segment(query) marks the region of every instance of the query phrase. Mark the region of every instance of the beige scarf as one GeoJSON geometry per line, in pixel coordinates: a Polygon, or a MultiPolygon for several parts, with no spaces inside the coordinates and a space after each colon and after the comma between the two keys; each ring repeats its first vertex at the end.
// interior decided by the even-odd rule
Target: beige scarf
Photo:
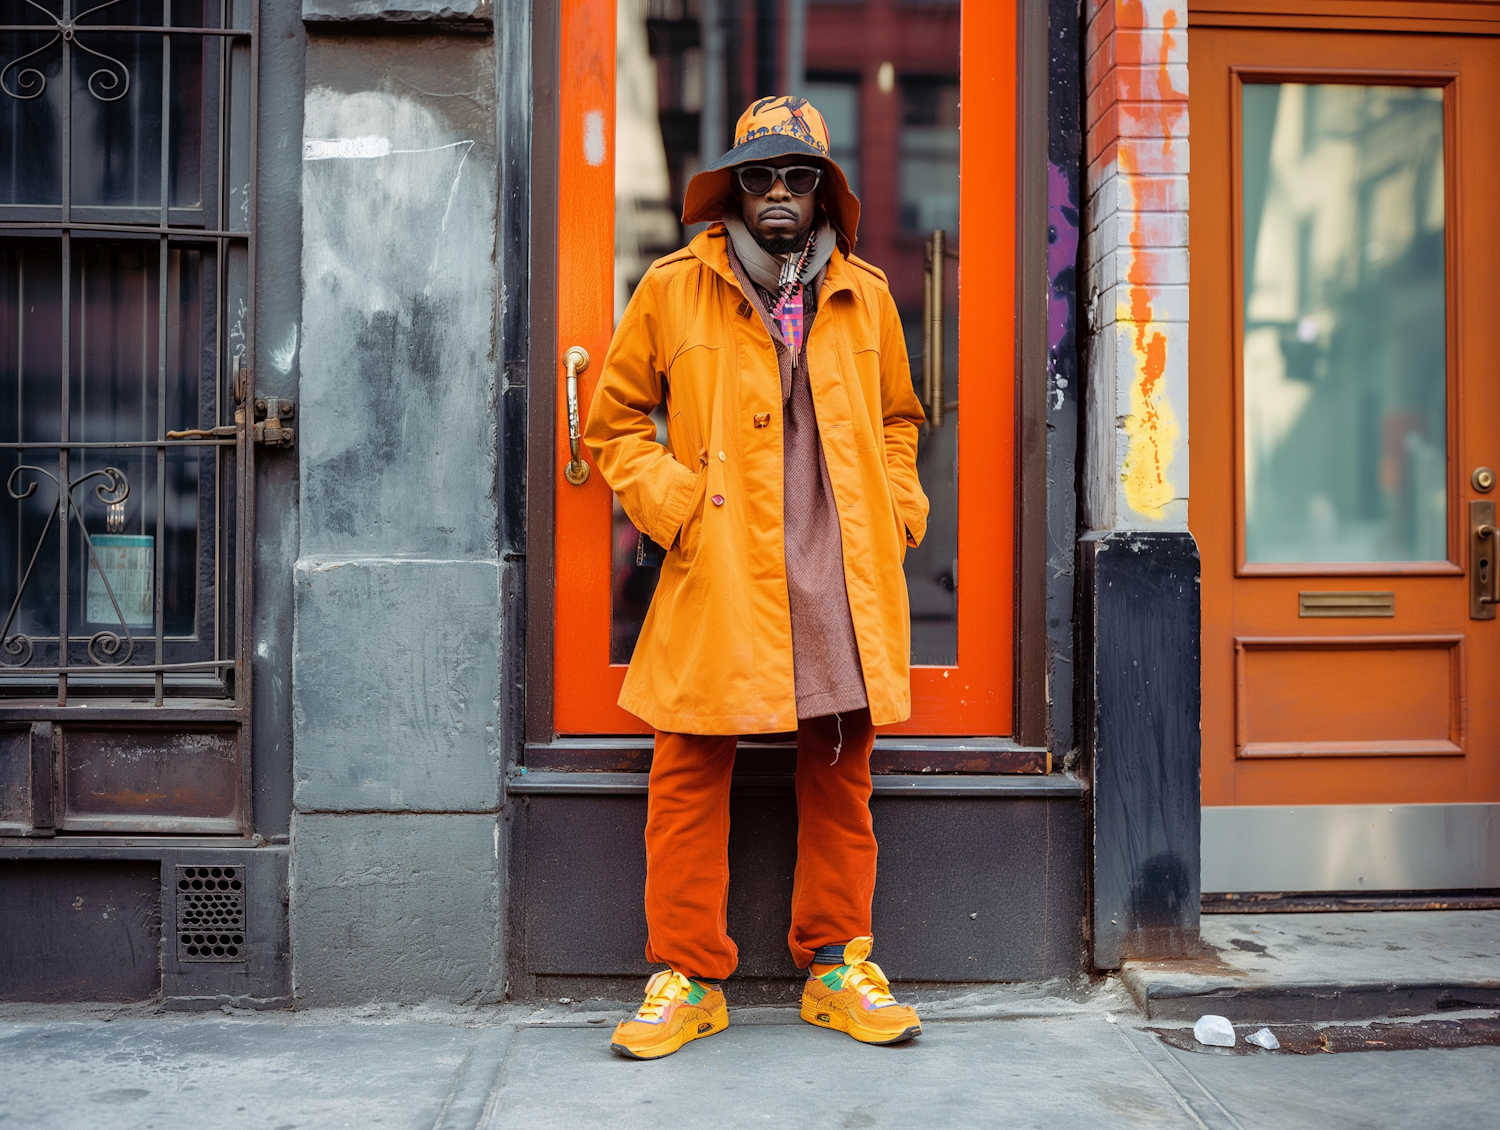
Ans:
{"type": "MultiPolygon", "coordinates": [[[[784,261],[766,251],[751,234],[737,211],[727,206],[721,217],[731,238],[741,264],[754,282],[774,294],[781,289],[780,275],[784,261]]],[[[802,273],[801,280],[804,285],[812,283],[829,261],[836,246],[836,233],[825,217],[811,237],[816,242],[802,273]]]]}

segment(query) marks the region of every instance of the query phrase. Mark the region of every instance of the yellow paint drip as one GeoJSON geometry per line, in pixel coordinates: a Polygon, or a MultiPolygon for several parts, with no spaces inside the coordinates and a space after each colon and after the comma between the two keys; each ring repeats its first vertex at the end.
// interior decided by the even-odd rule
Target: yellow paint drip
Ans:
{"type": "Polygon", "coordinates": [[[1130,386],[1130,413],[1123,424],[1129,443],[1121,474],[1127,504],[1135,511],[1155,520],[1163,518],[1165,507],[1176,494],[1165,472],[1171,463],[1179,430],[1163,381],[1167,352],[1167,337],[1148,321],[1137,324],[1132,349],[1136,363],[1130,386]]]}

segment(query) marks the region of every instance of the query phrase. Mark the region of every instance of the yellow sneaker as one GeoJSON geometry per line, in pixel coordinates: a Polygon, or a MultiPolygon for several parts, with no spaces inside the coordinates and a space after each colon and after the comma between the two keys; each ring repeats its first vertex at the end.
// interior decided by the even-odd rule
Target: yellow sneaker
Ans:
{"type": "Polygon", "coordinates": [[[620,1023],[615,1030],[611,1043],[612,1050],[626,1057],[645,1060],[659,1058],[672,1054],[689,1041],[723,1031],[728,1025],[727,1004],[722,990],[689,978],[672,970],[662,970],[649,979],[643,1003],[633,1017],[620,1023]]]}
{"type": "Polygon", "coordinates": [[[805,986],[801,1006],[800,1018],[812,1024],[845,1032],[857,1041],[881,1045],[900,1043],[921,1034],[921,1023],[914,1009],[898,1004],[890,991],[888,980],[879,966],[868,960],[873,938],[863,937],[850,941],[844,948],[844,963],[819,976],[810,976],[805,986]]]}

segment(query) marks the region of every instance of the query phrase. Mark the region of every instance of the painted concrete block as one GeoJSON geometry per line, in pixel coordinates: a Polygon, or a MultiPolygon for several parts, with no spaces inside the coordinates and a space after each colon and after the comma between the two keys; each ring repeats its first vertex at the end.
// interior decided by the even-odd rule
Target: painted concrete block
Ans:
{"type": "Polygon", "coordinates": [[[1189,282],[1190,272],[1188,251],[1186,247],[1170,247],[1166,248],[1118,246],[1107,249],[1100,248],[1101,256],[1092,262],[1086,275],[1092,287],[1103,290],[1122,284],[1145,285],[1153,288],[1158,285],[1184,285],[1189,282]]]}
{"type": "Polygon", "coordinates": [[[1090,25],[1099,20],[1107,21],[1108,26],[1124,29],[1149,29],[1172,28],[1185,29],[1187,25],[1187,4],[1182,0],[1088,0],[1085,10],[1090,25]]]}
{"type": "Polygon", "coordinates": [[[1116,195],[1119,209],[1128,211],[1151,212],[1187,211],[1190,202],[1188,177],[1173,175],[1120,175],[1114,177],[1101,188],[1095,198],[1098,203],[1094,205],[1101,215],[1108,214],[1111,188],[1116,195]]]}
{"type": "Polygon", "coordinates": [[[302,555],[336,557],[360,555],[468,558],[496,554],[494,337],[496,196],[493,53],[488,38],[415,36],[313,36],[308,43],[303,139],[303,339],[298,420],[302,555]]]}
{"type": "Polygon", "coordinates": [[[373,1000],[415,1002],[435,998],[470,1004],[496,1000],[503,994],[503,944],[501,933],[499,835],[495,815],[295,815],[290,906],[294,990],[300,1002],[312,1005],[354,1004],[373,1000]]]}
{"type": "MultiPolygon", "coordinates": [[[[1095,332],[1116,323],[1132,324],[1136,322],[1139,305],[1135,300],[1135,288],[1129,285],[1114,286],[1102,293],[1096,292],[1090,279],[1091,306],[1089,312],[1090,326],[1095,332]]],[[[1151,322],[1187,323],[1189,308],[1189,287],[1182,285],[1155,286],[1149,289],[1149,308],[1151,322]]]]}
{"type": "Polygon", "coordinates": [[[344,23],[377,22],[404,24],[431,24],[439,26],[466,23],[490,24],[494,17],[492,0],[302,0],[302,18],[308,23],[344,23]]]}
{"type": "Polygon", "coordinates": [[[304,560],[297,564],[293,693],[295,804],[302,811],[399,810],[490,811],[498,804],[500,775],[498,734],[499,654],[499,566],[494,562],[360,560],[325,562],[304,560]]]}
{"type": "Polygon", "coordinates": [[[1088,423],[1084,492],[1086,519],[1094,529],[1186,529],[1189,482],[1188,433],[1188,328],[1185,323],[1152,321],[1138,324],[1115,322],[1097,335],[1091,362],[1087,401],[1088,423]]]}
{"type": "MultiPolygon", "coordinates": [[[[1095,265],[1095,273],[1106,255],[1118,251],[1125,255],[1125,270],[1129,270],[1134,256],[1146,251],[1174,251],[1167,269],[1173,272],[1185,272],[1187,268],[1188,218],[1186,211],[1168,212],[1142,212],[1116,211],[1097,225],[1085,239],[1085,252],[1090,263],[1095,265]]],[[[1186,281],[1182,279],[1166,280],[1150,275],[1148,282],[1186,281]]]]}

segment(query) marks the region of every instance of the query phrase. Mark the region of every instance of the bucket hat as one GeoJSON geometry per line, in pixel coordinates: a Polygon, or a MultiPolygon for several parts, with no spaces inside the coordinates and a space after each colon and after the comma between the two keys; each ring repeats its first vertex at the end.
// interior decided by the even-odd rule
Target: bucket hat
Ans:
{"type": "Polygon", "coordinates": [[[748,107],[737,122],[733,147],[712,165],[698,172],[690,181],[685,194],[682,221],[687,224],[718,221],[732,188],[731,174],[733,167],[788,155],[812,158],[826,170],[820,189],[822,205],[847,254],[854,249],[860,206],[841,167],[829,155],[829,133],[822,115],[804,97],[784,95],[759,99],[748,107]]]}

